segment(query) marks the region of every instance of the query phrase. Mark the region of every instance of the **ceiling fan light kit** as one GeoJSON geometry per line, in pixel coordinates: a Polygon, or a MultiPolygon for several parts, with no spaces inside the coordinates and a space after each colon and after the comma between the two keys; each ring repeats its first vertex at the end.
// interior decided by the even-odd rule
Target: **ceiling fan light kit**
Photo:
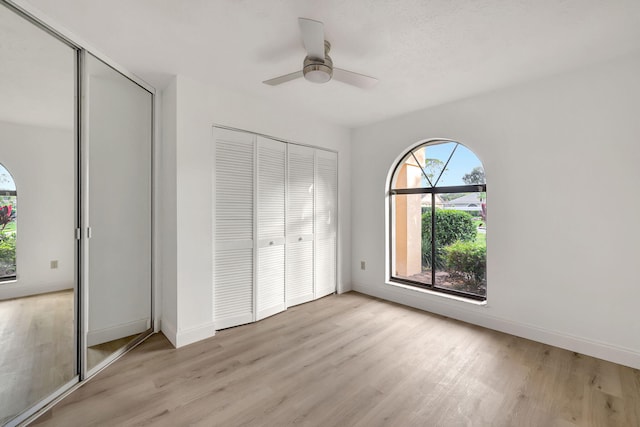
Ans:
{"type": "Polygon", "coordinates": [[[315,83],[325,83],[331,80],[333,76],[333,63],[328,54],[330,49],[330,43],[326,40],[324,41],[325,49],[324,48],[325,53],[324,60],[320,60],[308,57],[310,56],[305,57],[303,65],[303,75],[306,80],[315,83]]]}
{"type": "Polygon", "coordinates": [[[303,62],[303,70],[273,78],[262,83],[273,86],[278,85],[304,76],[305,80],[315,83],[327,83],[333,78],[344,83],[365,89],[373,87],[377,83],[377,79],[372,77],[336,68],[337,73],[334,77],[334,71],[333,62],[329,55],[331,45],[328,41],[324,39],[324,31],[322,22],[304,18],[299,18],[299,22],[303,41],[307,54],[303,62]]]}

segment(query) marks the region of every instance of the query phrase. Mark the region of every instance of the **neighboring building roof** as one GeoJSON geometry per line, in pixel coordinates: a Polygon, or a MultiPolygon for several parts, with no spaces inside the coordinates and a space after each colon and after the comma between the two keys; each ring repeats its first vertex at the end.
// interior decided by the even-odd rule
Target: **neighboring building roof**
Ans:
{"type": "Polygon", "coordinates": [[[471,193],[466,195],[450,201],[445,202],[443,207],[446,209],[450,209],[466,211],[472,212],[475,211],[480,211],[484,202],[480,200],[481,193],[471,193]]]}
{"type": "Polygon", "coordinates": [[[471,193],[464,196],[445,202],[445,206],[467,206],[471,204],[475,204],[479,207],[482,202],[480,198],[481,193],[471,193]]]}

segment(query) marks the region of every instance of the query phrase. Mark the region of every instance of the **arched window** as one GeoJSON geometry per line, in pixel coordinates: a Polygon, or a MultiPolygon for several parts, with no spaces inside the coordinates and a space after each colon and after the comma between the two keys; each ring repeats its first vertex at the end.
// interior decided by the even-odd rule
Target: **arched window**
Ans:
{"type": "Polygon", "coordinates": [[[0,164],[0,282],[16,279],[16,244],[17,226],[16,222],[17,210],[17,194],[15,182],[12,176],[2,164],[0,164]]]}
{"type": "Polygon", "coordinates": [[[447,140],[432,140],[412,148],[393,166],[388,192],[390,215],[389,229],[390,253],[390,281],[480,300],[486,300],[486,185],[484,169],[481,162],[474,153],[458,142],[447,140]]]}

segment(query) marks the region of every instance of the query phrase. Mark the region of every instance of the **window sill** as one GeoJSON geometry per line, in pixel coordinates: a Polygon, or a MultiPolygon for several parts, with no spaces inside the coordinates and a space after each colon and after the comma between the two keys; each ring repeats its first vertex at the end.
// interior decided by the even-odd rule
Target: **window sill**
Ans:
{"type": "Polygon", "coordinates": [[[388,279],[385,283],[388,285],[413,291],[420,293],[431,295],[445,299],[458,301],[474,305],[487,307],[487,300],[481,301],[476,300],[459,296],[417,287],[393,281],[388,279]]]}

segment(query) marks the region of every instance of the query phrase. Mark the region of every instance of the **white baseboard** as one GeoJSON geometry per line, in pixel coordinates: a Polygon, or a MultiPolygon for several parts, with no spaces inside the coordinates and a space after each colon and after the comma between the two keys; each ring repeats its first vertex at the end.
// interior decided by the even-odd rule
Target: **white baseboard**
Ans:
{"type": "Polygon", "coordinates": [[[87,345],[89,347],[111,341],[121,338],[141,333],[150,328],[150,318],[137,320],[87,332],[87,345]]]}
{"type": "Polygon", "coordinates": [[[170,325],[166,320],[162,322],[162,332],[176,349],[216,335],[215,334],[214,322],[210,322],[194,327],[180,331],[176,331],[175,326],[170,325]]]}
{"type": "Polygon", "coordinates": [[[598,341],[575,336],[561,332],[548,330],[531,325],[493,316],[479,311],[465,310],[450,304],[433,302],[427,304],[419,298],[415,298],[412,293],[396,292],[375,287],[364,286],[354,283],[352,290],[365,294],[455,319],[487,328],[561,348],[631,367],[640,370],[640,353],[630,349],[598,341]]]}
{"type": "Polygon", "coordinates": [[[19,298],[67,290],[72,290],[74,286],[73,282],[48,283],[35,285],[27,285],[18,281],[13,282],[7,282],[0,285],[0,300],[19,298]]]}
{"type": "Polygon", "coordinates": [[[346,283],[340,282],[338,285],[336,290],[337,294],[340,294],[348,292],[352,290],[352,286],[351,283],[346,283]]]}

